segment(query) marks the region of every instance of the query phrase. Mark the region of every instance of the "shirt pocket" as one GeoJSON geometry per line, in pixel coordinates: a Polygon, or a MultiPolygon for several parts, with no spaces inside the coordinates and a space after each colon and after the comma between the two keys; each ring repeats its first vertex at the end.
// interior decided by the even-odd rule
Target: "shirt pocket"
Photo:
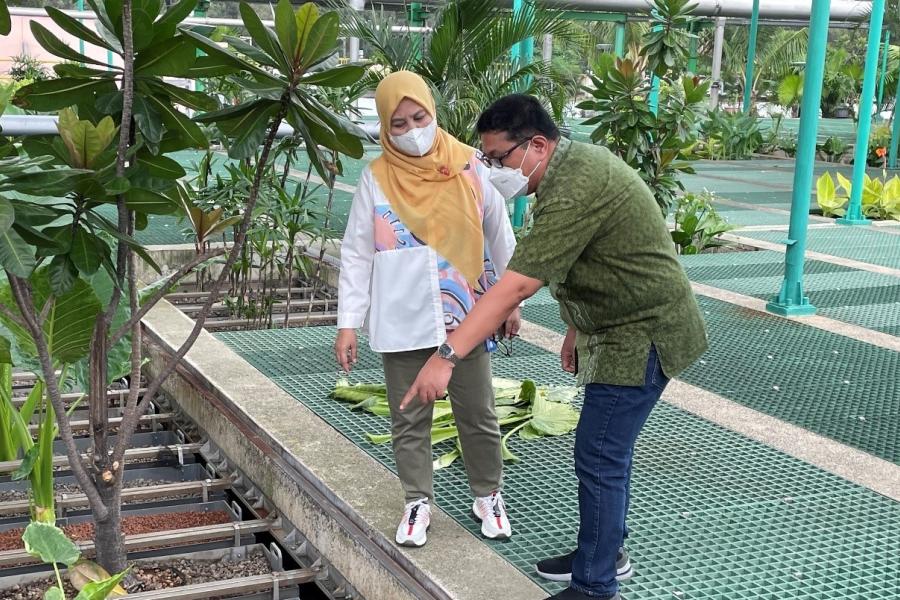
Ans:
{"type": "Polygon", "coordinates": [[[380,352],[394,352],[433,347],[439,345],[445,337],[435,255],[427,246],[377,252],[374,261],[369,327],[370,342],[373,350],[380,352]]]}

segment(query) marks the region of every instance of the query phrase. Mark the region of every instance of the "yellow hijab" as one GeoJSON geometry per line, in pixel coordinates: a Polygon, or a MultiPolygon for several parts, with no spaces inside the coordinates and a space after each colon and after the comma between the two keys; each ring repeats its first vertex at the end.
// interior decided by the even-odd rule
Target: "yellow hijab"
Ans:
{"type": "Polygon", "coordinates": [[[380,139],[383,153],[371,163],[371,170],[395,213],[410,231],[444,257],[475,287],[484,270],[484,246],[483,229],[478,207],[482,201],[481,190],[471,184],[462,173],[474,153],[474,149],[460,142],[439,127],[431,152],[422,157],[408,156],[398,151],[390,142],[390,119],[402,100],[407,97],[422,106],[432,117],[436,118],[435,102],[426,82],[417,74],[407,71],[397,71],[385,77],[376,88],[375,101],[381,125],[380,139]]]}

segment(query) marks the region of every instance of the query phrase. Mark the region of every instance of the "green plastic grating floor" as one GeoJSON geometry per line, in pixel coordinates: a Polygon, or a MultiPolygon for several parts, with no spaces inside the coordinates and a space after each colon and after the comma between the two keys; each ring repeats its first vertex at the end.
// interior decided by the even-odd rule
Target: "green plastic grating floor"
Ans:
{"type": "MultiPolygon", "coordinates": [[[[638,574],[622,588],[630,600],[695,599],[742,600],[786,598],[805,600],[838,598],[893,599],[900,597],[896,557],[900,554],[900,504],[663,403],[652,414],[638,445],[635,459],[629,545],[638,574]]],[[[577,524],[576,480],[571,466],[574,435],[531,442],[512,439],[511,448],[523,461],[505,468],[505,489],[515,534],[511,540],[488,545],[531,577],[534,561],[569,550],[574,543],[577,524]]],[[[390,447],[369,445],[364,432],[387,433],[389,420],[366,414],[351,414],[345,405],[326,398],[337,377],[331,353],[334,328],[313,328],[304,330],[221,333],[217,335],[240,353],[251,356],[259,369],[387,467],[394,469],[390,447]]],[[[522,377],[524,373],[542,383],[571,384],[571,378],[559,370],[557,357],[531,347],[532,354],[495,358],[494,369],[497,376],[522,377]]],[[[438,503],[475,536],[479,530],[468,512],[471,500],[462,463],[435,473],[438,503]]],[[[377,358],[365,350],[351,381],[382,381],[377,358]]],[[[552,593],[561,587],[534,579],[552,593]]],[[[543,292],[533,305],[549,298],[543,292]]]]}
{"type": "MultiPolygon", "coordinates": [[[[821,315],[900,337],[900,278],[850,268],[820,261],[808,260],[805,266],[804,288],[821,315]]],[[[784,254],[772,251],[708,254],[681,257],[681,261],[691,280],[739,293],[767,300],[776,295],[783,281],[784,267],[784,254]]]]}
{"type": "MultiPolygon", "coordinates": [[[[808,232],[807,250],[887,267],[900,269],[900,236],[870,227],[837,227],[833,228],[811,229],[808,232]]],[[[782,231],[742,231],[739,235],[769,242],[783,242],[787,237],[787,233],[782,231]]]]}
{"type": "MultiPolygon", "coordinates": [[[[714,299],[699,297],[698,301],[705,315],[711,348],[704,357],[681,375],[680,379],[752,408],[896,463],[900,464],[900,369],[900,353],[877,347],[806,325],[755,312],[714,299]]],[[[559,332],[566,331],[556,305],[533,302],[523,308],[524,318],[559,332]]]]}

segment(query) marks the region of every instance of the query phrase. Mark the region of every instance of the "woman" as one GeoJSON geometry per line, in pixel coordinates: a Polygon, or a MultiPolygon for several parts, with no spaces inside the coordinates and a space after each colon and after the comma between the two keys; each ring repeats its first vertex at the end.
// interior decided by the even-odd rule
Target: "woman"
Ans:
{"type": "MultiPolygon", "coordinates": [[[[371,348],[382,355],[391,413],[394,456],[407,503],[395,536],[399,545],[418,547],[425,545],[433,495],[431,436],[432,406],[417,406],[401,411],[398,405],[421,367],[503,271],[516,246],[504,201],[489,182],[489,170],[476,157],[475,150],[461,143],[437,126],[434,98],[424,80],[414,73],[402,71],[388,75],[376,89],[376,107],[380,118],[382,154],[364,169],[357,188],[342,244],[336,358],[347,373],[356,361],[358,328],[366,326],[371,348]]],[[[488,341],[462,360],[450,357],[457,365],[448,387],[474,502],[472,511],[482,523],[482,534],[489,538],[509,538],[511,530],[501,494],[502,470],[500,431],[495,412],[488,341]]],[[[515,335],[519,326],[518,309],[506,320],[506,335],[515,335]]]]}

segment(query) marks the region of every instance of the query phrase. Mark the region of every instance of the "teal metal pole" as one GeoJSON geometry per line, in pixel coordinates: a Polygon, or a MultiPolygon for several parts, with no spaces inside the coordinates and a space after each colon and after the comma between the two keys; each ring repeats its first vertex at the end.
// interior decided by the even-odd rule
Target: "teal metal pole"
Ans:
{"type": "MultiPolygon", "coordinates": [[[[533,58],[533,38],[527,38],[514,46],[512,51],[514,63],[521,67],[531,62],[533,58]]],[[[524,226],[525,222],[525,216],[528,206],[528,201],[527,197],[516,197],[514,200],[514,207],[512,223],[514,227],[520,228],[524,226]]],[[[533,7],[529,0],[514,0],[514,4],[513,9],[516,16],[524,14],[533,14],[533,7]]]]}
{"type": "Polygon", "coordinates": [[[846,215],[836,221],[843,225],[866,225],[870,222],[862,213],[862,196],[867,163],[872,116],[871,110],[875,92],[875,77],[878,61],[884,12],[885,0],[873,0],[871,14],[863,84],[859,104],[858,127],[855,152],[851,195],[846,215]]]}
{"type": "Polygon", "coordinates": [[[798,146],[793,184],[792,203],[785,262],[785,275],[780,292],[767,306],[768,311],[785,316],[815,315],[816,309],[810,303],[803,290],[803,274],[811,191],[814,173],[818,119],[823,83],[831,0],[816,0],[812,5],[807,58],[806,62],[798,146]]]}
{"type": "Polygon", "coordinates": [[[696,35],[697,33],[694,22],[689,25],[689,31],[692,36],[689,42],[689,55],[687,67],[688,73],[697,74],[698,56],[698,39],[696,35]]]}
{"type": "Polygon", "coordinates": [[[742,109],[744,114],[749,114],[752,107],[752,94],[754,75],[755,58],[756,54],[759,17],[760,0],[754,0],[749,37],[745,77],[744,96],[742,109]]]}
{"type": "Polygon", "coordinates": [[[897,81],[897,85],[892,124],[892,131],[889,158],[889,167],[896,170],[898,161],[898,146],[900,146],[900,111],[897,110],[900,108],[900,81],[897,81]]]}
{"type": "Polygon", "coordinates": [[[889,29],[886,29],[884,33],[884,41],[882,49],[882,57],[877,97],[878,99],[878,109],[880,113],[884,100],[884,94],[885,82],[888,64],[889,53],[891,33],[889,29]]]}
{"type": "MultiPolygon", "coordinates": [[[[80,54],[84,55],[85,51],[85,45],[84,40],[79,38],[79,50],[80,54]]],[[[78,11],[84,11],[84,0],[77,0],[76,6],[78,11]]]]}
{"type": "Polygon", "coordinates": [[[619,58],[624,58],[625,54],[625,44],[626,22],[617,22],[615,25],[615,42],[614,47],[616,56],[619,58]]]}
{"type": "MultiPolygon", "coordinates": [[[[655,116],[658,111],[660,87],[660,80],[656,75],[651,75],[651,89],[648,100],[649,107],[655,116]]],[[[654,32],[662,29],[662,25],[657,25],[653,27],[654,32]]]]}

